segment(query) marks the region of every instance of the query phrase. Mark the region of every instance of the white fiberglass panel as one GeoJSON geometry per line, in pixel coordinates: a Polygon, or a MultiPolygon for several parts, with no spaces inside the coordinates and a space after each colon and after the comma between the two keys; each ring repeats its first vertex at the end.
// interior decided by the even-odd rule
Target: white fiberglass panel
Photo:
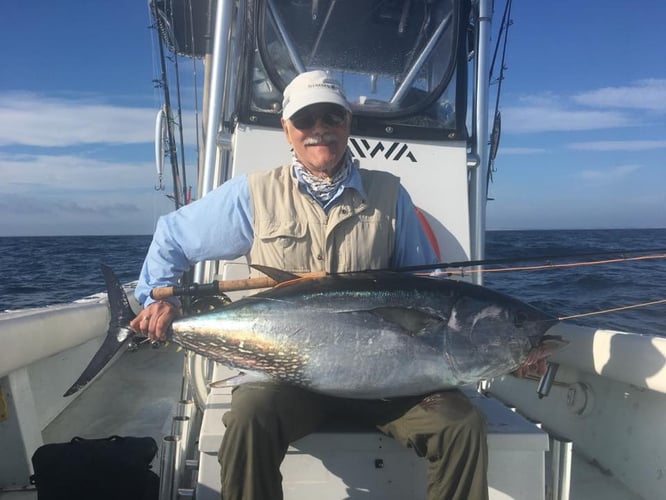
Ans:
{"type": "MultiPolygon", "coordinates": [[[[464,143],[451,142],[445,145],[397,139],[352,137],[349,143],[350,149],[363,168],[388,171],[400,177],[403,184],[409,192],[413,201],[425,215],[438,241],[442,260],[447,262],[468,259],[470,254],[468,191],[467,176],[466,151],[464,143]]],[[[234,133],[232,175],[270,169],[291,161],[291,155],[284,134],[281,130],[251,127],[240,125],[234,133]]]]}

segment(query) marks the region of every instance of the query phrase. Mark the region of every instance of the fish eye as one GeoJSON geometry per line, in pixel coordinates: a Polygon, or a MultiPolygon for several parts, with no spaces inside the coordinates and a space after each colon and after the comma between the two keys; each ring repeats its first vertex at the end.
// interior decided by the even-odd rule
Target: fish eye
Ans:
{"type": "Polygon", "coordinates": [[[516,327],[522,327],[524,324],[528,319],[528,318],[527,314],[523,311],[517,311],[514,316],[514,323],[516,327]]]}

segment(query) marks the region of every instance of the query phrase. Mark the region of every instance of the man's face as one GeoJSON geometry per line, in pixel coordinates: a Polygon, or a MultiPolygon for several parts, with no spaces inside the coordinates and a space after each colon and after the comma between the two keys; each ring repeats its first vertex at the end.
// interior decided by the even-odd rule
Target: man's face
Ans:
{"type": "Polygon", "coordinates": [[[350,115],[343,107],[333,104],[322,103],[308,106],[300,110],[287,120],[282,119],[282,125],[289,143],[293,148],[296,157],[312,174],[322,177],[330,177],[335,173],[344,156],[350,131],[350,115]]]}

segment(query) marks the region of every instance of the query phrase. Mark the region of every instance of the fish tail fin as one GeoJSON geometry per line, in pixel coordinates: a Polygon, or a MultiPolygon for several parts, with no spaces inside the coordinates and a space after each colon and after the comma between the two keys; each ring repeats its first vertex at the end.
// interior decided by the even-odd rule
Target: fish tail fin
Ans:
{"type": "Polygon", "coordinates": [[[122,286],[110,267],[102,264],[101,267],[107,289],[107,293],[110,312],[110,319],[106,337],[98,350],[88,365],[73,385],[62,396],[67,397],[75,393],[86,385],[104,368],[120,349],[124,345],[134,336],[134,332],[129,329],[129,323],[136,316],[132,310],[127,296],[122,286]]]}
{"type": "Polygon", "coordinates": [[[109,324],[109,332],[113,329],[127,328],[132,319],[137,316],[132,310],[127,296],[123,287],[110,267],[101,263],[101,268],[104,278],[106,286],[111,318],[109,324]]]}

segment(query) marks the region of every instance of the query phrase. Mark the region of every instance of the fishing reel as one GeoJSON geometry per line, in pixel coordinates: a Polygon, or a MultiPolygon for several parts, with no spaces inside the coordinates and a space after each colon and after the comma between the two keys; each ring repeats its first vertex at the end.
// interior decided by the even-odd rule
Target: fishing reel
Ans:
{"type": "Polygon", "coordinates": [[[224,293],[220,293],[215,295],[208,295],[195,297],[190,300],[190,303],[188,308],[190,313],[197,314],[216,311],[231,303],[231,299],[224,293]]]}

